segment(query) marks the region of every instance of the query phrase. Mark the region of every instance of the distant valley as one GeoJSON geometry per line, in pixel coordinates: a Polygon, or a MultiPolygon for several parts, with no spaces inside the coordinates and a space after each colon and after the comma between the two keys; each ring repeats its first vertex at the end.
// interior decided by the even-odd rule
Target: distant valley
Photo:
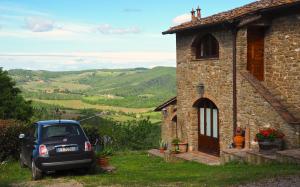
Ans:
{"type": "Polygon", "coordinates": [[[49,104],[59,104],[65,107],[76,108],[76,105],[97,106],[109,106],[127,108],[153,108],[171,97],[176,96],[176,69],[172,67],[157,67],[150,69],[143,68],[127,69],[106,69],[75,71],[55,72],[45,71],[17,70],[10,70],[9,73],[16,82],[18,87],[22,90],[25,97],[32,100],[49,104]]]}

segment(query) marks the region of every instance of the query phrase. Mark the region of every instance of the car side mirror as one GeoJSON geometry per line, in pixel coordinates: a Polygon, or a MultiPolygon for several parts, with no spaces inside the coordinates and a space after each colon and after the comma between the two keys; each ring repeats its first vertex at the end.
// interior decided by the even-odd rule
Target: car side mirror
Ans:
{"type": "Polygon", "coordinates": [[[24,139],[25,138],[25,134],[19,134],[19,139],[24,139]]]}

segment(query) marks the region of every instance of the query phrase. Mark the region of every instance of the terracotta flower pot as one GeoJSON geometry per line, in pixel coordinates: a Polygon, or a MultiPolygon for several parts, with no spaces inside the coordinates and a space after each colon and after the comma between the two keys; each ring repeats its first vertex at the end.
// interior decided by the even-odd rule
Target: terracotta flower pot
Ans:
{"type": "Polygon", "coordinates": [[[97,161],[98,165],[102,168],[109,166],[109,158],[107,157],[101,157],[97,159],[97,161]]]}
{"type": "Polygon", "coordinates": [[[234,143],[236,148],[238,149],[242,149],[243,147],[244,142],[245,138],[244,137],[240,135],[236,135],[234,138],[234,143]]]}
{"type": "Polygon", "coordinates": [[[161,148],[159,149],[160,153],[164,153],[165,149],[163,148],[161,148]]]}
{"type": "Polygon", "coordinates": [[[188,144],[186,143],[180,143],[178,144],[179,150],[182,154],[183,153],[187,152],[188,144]]]}

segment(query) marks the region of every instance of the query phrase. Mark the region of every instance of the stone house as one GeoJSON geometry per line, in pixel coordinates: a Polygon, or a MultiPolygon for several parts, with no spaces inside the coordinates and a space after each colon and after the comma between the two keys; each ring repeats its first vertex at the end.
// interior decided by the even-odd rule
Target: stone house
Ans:
{"type": "Polygon", "coordinates": [[[176,34],[177,68],[177,97],[172,99],[155,109],[163,112],[162,138],[169,142],[177,136],[183,141],[188,143],[188,150],[205,152],[211,154],[218,155],[232,144],[236,127],[249,128],[250,140],[247,146],[251,148],[256,148],[258,144],[254,141],[255,135],[261,128],[268,127],[279,129],[285,134],[285,148],[300,148],[299,122],[300,116],[300,0],[260,0],[238,8],[207,17],[201,18],[201,8],[191,11],[191,21],[171,28],[162,34],[176,34]]]}
{"type": "Polygon", "coordinates": [[[170,145],[173,139],[177,137],[182,137],[181,133],[184,131],[178,129],[177,122],[177,101],[176,97],[174,97],[157,107],[154,111],[161,111],[162,113],[163,120],[161,128],[161,135],[162,139],[168,143],[170,145]]]}

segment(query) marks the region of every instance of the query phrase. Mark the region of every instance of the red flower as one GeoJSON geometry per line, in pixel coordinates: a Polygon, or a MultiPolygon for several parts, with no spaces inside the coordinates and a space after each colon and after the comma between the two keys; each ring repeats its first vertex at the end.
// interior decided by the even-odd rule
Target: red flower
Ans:
{"type": "Polygon", "coordinates": [[[285,135],[281,132],[275,129],[271,128],[266,128],[268,129],[263,129],[259,131],[260,132],[256,134],[256,140],[262,140],[266,139],[275,140],[273,139],[278,138],[282,139],[285,135]]]}

